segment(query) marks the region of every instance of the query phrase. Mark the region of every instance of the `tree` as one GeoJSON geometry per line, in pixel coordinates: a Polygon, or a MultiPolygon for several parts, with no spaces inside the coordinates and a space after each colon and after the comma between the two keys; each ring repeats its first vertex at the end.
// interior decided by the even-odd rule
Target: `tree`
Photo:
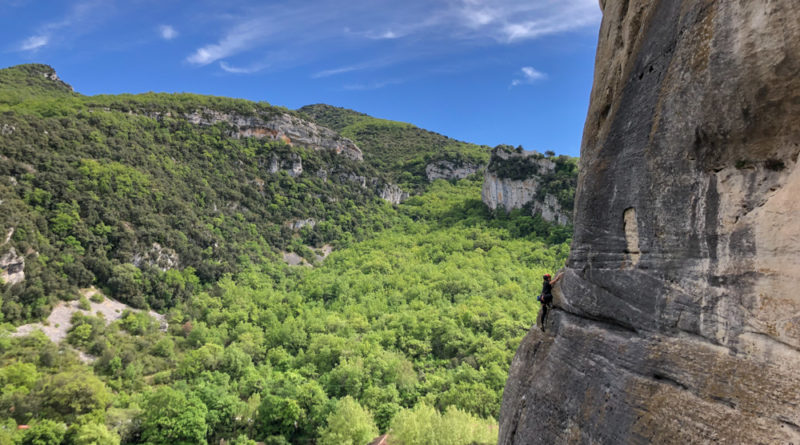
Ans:
{"type": "Polygon", "coordinates": [[[66,430],[66,425],[48,419],[44,419],[31,426],[24,434],[19,445],[60,445],[63,440],[66,430]]]}
{"type": "Polygon", "coordinates": [[[111,403],[112,395],[103,382],[93,375],[83,371],[64,371],[44,380],[44,382],[36,391],[41,399],[46,414],[54,414],[68,419],[95,411],[103,411],[111,403]]]}
{"type": "Polygon", "coordinates": [[[404,409],[396,415],[391,424],[392,438],[405,445],[489,445],[497,442],[497,425],[492,421],[479,418],[453,407],[449,407],[443,416],[435,409],[423,403],[411,409],[404,409]]]}
{"type": "Polygon", "coordinates": [[[320,431],[320,438],[318,444],[323,445],[364,445],[377,436],[379,432],[370,412],[364,408],[349,395],[338,401],[335,409],[327,418],[327,426],[320,431]]]}
{"type": "Polygon", "coordinates": [[[292,399],[270,395],[266,395],[259,406],[257,417],[257,430],[264,436],[276,436],[291,437],[297,433],[299,427],[304,421],[306,414],[296,401],[292,399]]]}
{"type": "Polygon", "coordinates": [[[162,387],[148,395],[143,406],[142,433],[142,441],[155,445],[164,444],[195,444],[206,443],[207,426],[206,421],[207,407],[197,398],[186,394],[170,387],[162,387]]]}
{"type": "Polygon", "coordinates": [[[73,437],[72,442],[73,445],[120,445],[120,436],[116,433],[109,430],[105,425],[96,423],[87,423],[87,424],[80,426],[73,437]]]}
{"type": "Polygon", "coordinates": [[[117,298],[135,307],[140,308],[145,307],[145,301],[141,294],[144,284],[141,270],[129,263],[113,266],[112,275],[108,283],[117,298]]]}

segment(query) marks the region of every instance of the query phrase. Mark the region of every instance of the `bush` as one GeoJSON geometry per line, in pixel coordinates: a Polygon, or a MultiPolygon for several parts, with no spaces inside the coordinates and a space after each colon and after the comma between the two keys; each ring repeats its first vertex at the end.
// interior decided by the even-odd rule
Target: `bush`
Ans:
{"type": "Polygon", "coordinates": [[[91,305],[89,301],[86,297],[81,297],[79,300],[78,307],[83,310],[87,311],[91,310],[91,305]]]}
{"type": "Polygon", "coordinates": [[[19,445],[61,445],[66,432],[66,426],[62,423],[57,422],[47,419],[45,419],[33,424],[23,435],[19,445]]]}
{"type": "Polygon", "coordinates": [[[318,442],[321,445],[362,445],[368,443],[378,435],[378,429],[371,414],[356,401],[352,397],[348,396],[338,401],[335,409],[327,418],[327,425],[320,431],[320,438],[318,442]]]}

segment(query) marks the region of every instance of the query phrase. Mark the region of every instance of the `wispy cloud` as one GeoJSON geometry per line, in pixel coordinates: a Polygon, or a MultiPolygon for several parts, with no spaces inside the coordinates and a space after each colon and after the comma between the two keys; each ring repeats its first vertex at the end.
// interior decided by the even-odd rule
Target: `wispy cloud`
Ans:
{"type": "MultiPolygon", "coordinates": [[[[232,57],[263,59],[264,53],[280,48],[297,54],[297,64],[310,63],[339,54],[357,54],[361,48],[378,47],[391,60],[407,60],[409,55],[435,52],[446,54],[469,45],[504,45],[583,28],[599,23],[601,15],[597,0],[452,0],[437,2],[426,0],[406,0],[402,8],[397,8],[392,0],[353,0],[347,3],[334,0],[309,0],[305,2],[284,2],[255,7],[247,7],[236,15],[229,14],[220,20],[221,28],[218,39],[198,46],[185,60],[190,64],[203,66],[232,57]]],[[[321,78],[366,69],[362,64],[355,63],[317,72],[310,77],[321,78]]]]}
{"type": "Polygon", "coordinates": [[[511,83],[511,87],[527,84],[531,84],[537,81],[542,80],[547,78],[546,74],[539,71],[534,68],[529,66],[525,66],[520,69],[521,76],[515,79],[511,83]]]}
{"type": "Polygon", "coordinates": [[[332,76],[342,74],[359,70],[364,69],[362,66],[356,65],[350,65],[352,66],[347,66],[325,70],[317,72],[311,75],[311,78],[320,78],[332,76]]]}
{"type": "Polygon", "coordinates": [[[230,65],[224,61],[220,61],[219,64],[220,67],[223,71],[234,74],[252,74],[261,71],[268,66],[261,64],[254,65],[247,67],[236,67],[230,65]]]}
{"type": "Polygon", "coordinates": [[[190,63],[200,65],[206,65],[227,57],[231,56],[251,48],[261,41],[269,34],[268,30],[264,29],[260,20],[250,20],[239,24],[226,33],[224,37],[216,43],[204,46],[198,49],[186,59],[190,63]]]}
{"type": "Polygon", "coordinates": [[[91,28],[90,23],[93,16],[106,12],[109,7],[108,2],[104,2],[99,0],[86,0],[75,4],[68,10],[65,16],[57,20],[51,21],[41,25],[35,33],[21,42],[17,46],[17,50],[22,51],[36,51],[46,46],[65,41],[87,32],[91,28]]]}
{"type": "Polygon", "coordinates": [[[378,34],[370,33],[366,36],[373,39],[396,39],[402,37],[403,35],[392,30],[387,30],[378,34]]]}
{"type": "Polygon", "coordinates": [[[373,90],[382,88],[390,85],[394,85],[404,83],[405,81],[401,79],[391,79],[387,80],[373,82],[365,83],[348,84],[344,86],[343,89],[352,91],[356,91],[373,90]]]}
{"type": "Polygon", "coordinates": [[[174,27],[169,25],[160,25],[159,28],[159,33],[162,39],[167,40],[171,40],[177,37],[178,33],[174,27]]]}
{"type": "Polygon", "coordinates": [[[383,58],[372,59],[361,63],[328,69],[316,72],[310,76],[315,79],[327,77],[365,70],[375,69],[391,65],[399,61],[399,57],[381,57],[383,58]]]}
{"type": "Polygon", "coordinates": [[[21,51],[34,51],[46,45],[49,41],[49,36],[45,35],[34,35],[21,42],[18,49],[21,51]]]}

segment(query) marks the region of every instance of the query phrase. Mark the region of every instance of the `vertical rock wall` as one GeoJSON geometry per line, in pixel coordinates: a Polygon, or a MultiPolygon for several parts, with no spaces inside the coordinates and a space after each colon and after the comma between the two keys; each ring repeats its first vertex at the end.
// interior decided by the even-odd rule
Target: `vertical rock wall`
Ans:
{"type": "MultiPolygon", "coordinates": [[[[489,164],[485,170],[481,196],[484,203],[492,211],[501,209],[507,212],[517,209],[529,207],[532,215],[540,215],[544,220],[566,226],[571,220],[571,209],[564,205],[553,195],[546,192],[546,184],[554,174],[557,167],[557,163],[535,152],[516,152],[505,149],[501,146],[493,149],[489,164]]],[[[573,187],[576,178],[574,172],[570,177],[573,187]]]]}
{"type": "Polygon", "coordinates": [[[513,361],[501,408],[500,444],[567,443],[765,443],[800,443],[800,188],[800,8],[795,0],[605,0],[592,97],[584,133],[574,220],[575,236],[564,279],[555,289],[555,307],[545,334],[533,328],[523,341],[513,361]]]}

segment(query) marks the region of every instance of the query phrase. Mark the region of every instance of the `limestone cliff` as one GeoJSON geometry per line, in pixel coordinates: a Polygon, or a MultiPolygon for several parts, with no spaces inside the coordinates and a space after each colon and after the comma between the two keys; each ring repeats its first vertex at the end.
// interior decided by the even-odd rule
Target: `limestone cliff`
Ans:
{"type": "Polygon", "coordinates": [[[529,208],[532,215],[540,215],[544,220],[564,225],[571,221],[572,196],[575,179],[575,172],[567,173],[567,202],[562,202],[553,194],[557,192],[551,186],[556,174],[557,162],[535,152],[516,152],[504,146],[498,146],[492,152],[489,164],[484,173],[484,180],[482,190],[482,201],[492,210],[502,209],[506,211],[523,208],[529,208]]]}
{"type": "MultiPolygon", "coordinates": [[[[209,109],[203,109],[178,115],[196,125],[213,125],[222,122],[232,126],[230,136],[236,138],[244,138],[249,137],[260,139],[281,140],[291,145],[300,145],[316,150],[329,150],[355,160],[362,161],[364,156],[361,151],[353,141],[342,136],[330,129],[289,114],[272,112],[261,115],[248,116],[209,109]]],[[[162,112],[149,113],[150,117],[161,118],[162,112]]],[[[176,117],[171,113],[166,113],[170,117],[176,117]]]]}
{"type": "Polygon", "coordinates": [[[482,170],[486,166],[477,163],[469,162],[446,160],[439,160],[426,165],[425,170],[426,178],[430,183],[438,179],[453,180],[463,179],[482,170]]]}
{"type": "Polygon", "coordinates": [[[602,0],[603,13],[593,90],[583,139],[581,165],[575,206],[574,241],[563,281],[555,288],[555,309],[544,334],[534,327],[524,339],[512,363],[500,414],[500,444],[565,443],[800,443],[800,219],[800,167],[800,12],[794,0],[751,1],[705,0],[602,0]]]}

